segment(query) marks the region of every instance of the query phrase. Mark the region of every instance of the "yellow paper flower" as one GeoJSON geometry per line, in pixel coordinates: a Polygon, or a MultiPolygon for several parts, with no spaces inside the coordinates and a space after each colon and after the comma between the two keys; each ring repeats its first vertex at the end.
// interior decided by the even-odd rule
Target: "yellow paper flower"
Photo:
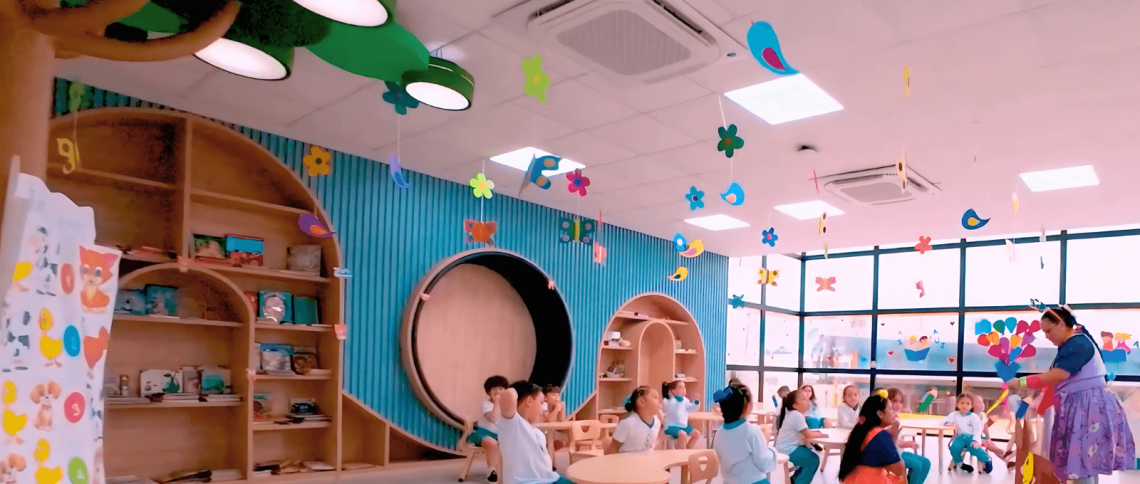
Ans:
{"type": "Polygon", "coordinates": [[[493,194],[492,190],[495,188],[493,181],[487,179],[483,173],[478,173],[476,177],[470,180],[470,185],[473,190],[473,195],[477,198],[482,197],[488,199],[492,198],[493,194]]]}
{"type": "Polygon", "coordinates": [[[331,171],[332,154],[328,151],[318,146],[311,146],[308,154],[303,157],[303,165],[306,167],[308,176],[313,177],[323,175],[328,175],[331,171]]]}

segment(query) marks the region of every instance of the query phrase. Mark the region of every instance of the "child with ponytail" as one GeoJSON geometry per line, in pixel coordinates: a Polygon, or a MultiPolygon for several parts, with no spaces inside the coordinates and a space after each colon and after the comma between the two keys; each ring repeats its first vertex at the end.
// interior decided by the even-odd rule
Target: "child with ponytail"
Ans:
{"type": "Polygon", "coordinates": [[[774,445],[777,451],[789,455],[789,460],[797,469],[792,478],[793,484],[810,484],[819,468],[821,458],[811,449],[818,446],[812,444],[813,439],[824,438],[826,434],[809,428],[805,415],[810,408],[808,396],[799,389],[791,392],[784,398],[777,421],[778,432],[774,445]]]}
{"type": "Polygon", "coordinates": [[[625,408],[630,414],[619,423],[614,431],[611,443],[606,450],[606,454],[646,451],[654,448],[661,430],[661,422],[657,417],[661,410],[660,394],[654,389],[648,386],[640,386],[634,390],[625,403],[625,408]]]}
{"type": "Polygon", "coordinates": [[[699,408],[699,402],[695,400],[688,400],[685,382],[678,380],[662,384],[662,394],[665,396],[662,405],[664,413],[664,420],[665,434],[670,437],[676,439],[678,449],[686,448],[691,450],[698,442],[701,435],[700,431],[694,430],[688,423],[688,415],[699,408]]]}
{"type": "Polygon", "coordinates": [[[852,430],[842,455],[838,477],[843,484],[906,484],[904,465],[888,429],[898,419],[887,397],[886,391],[869,396],[862,405],[859,416],[859,421],[852,430]]]}
{"type": "Polygon", "coordinates": [[[768,438],[764,428],[746,422],[746,416],[750,414],[753,406],[751,393],[746,386],[739,384],[731,384],[726,388],[715,393],[713,401],[720,405],[724,419],[724,426],[717,432],[713,447],[720,462],[722,476],[725,484],[770,484],[766,476],[774,470],[777,464],[777,456],[775,450],[766,445],[768,438]]]}

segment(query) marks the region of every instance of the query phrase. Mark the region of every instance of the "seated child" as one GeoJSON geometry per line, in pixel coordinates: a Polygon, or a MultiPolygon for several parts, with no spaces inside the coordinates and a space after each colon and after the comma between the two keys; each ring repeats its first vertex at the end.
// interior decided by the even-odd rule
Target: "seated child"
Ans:
{"type": "Polygon", "coordinates": [[[693,430],[688,423],[688,415],[699,408],[699,402],[695,400],[688,400],[686,386],[683,381],[673,381],[662,385],[662,391],[665,396],[662,405],[664,413],[664,419],[665,435],[676,439],[678,449],[684,448],[691,449],[697,444],[702,432],[693,430]]]}
{"type": "Polygon", "coordinates": [[[817,403],[816,396],[814,392],[814,388],[810,385],[805,385],[799,390],[804,393],[805,393],[809,401],[810,408],[805,414],[805,416],[810,429],[824,428],[827,424],[826,420],[823,416],[820,408],[817,403]]]}
{"type": "Polygon", "coordinates": [[[532,425],[541,417],[544,396],[539,386],[525,381],[518,381],[502,392],[499,399],[500,417],[497,421],[503,458],[504,484],[574,484],[553,471],[553,465],[546,444],[546,436],[532,425]]]}
{"type": "Polygon", "coordinates": [[[724,424],[717,434],[713,447],[719,459],[724,484],[770,484],[766,476],[777,467],[777,455],[774,449],[767,446],[767,436],[762,428],[747,422],[745,417],[751,413],[752,405],[752,395],[748,388],[742,385],[731,385],[725,389],[715,393],[713,398],[721,406],[724,417],[724,424]]]}
{"type": "Polygon", "coordinates": [[[904,482],[905,468],[888,428],[897,422],[896,415],[885,391],[870,396],[863,404],[859,416],[861,421],[852,429],[842,455],[838,476],[841,482],[848,484],[900,484],[904,482]]]}
{"type": "Polygon", "coordinates": [[[853,429],[857,423],[860,409],[860,403],[859,399],[858,388],[853,385],[849,385],[843,389],[843,400],[839,406],[838,411],[838,420],[837,427],[847,429],[853,429]]]}
{"type": "Polygon", "coordinates": [[[784,398],[777,421],[778,432],[774,445],[777,451],[789,455],[790,462],[797,468],[792,477],[793,484],[810,484],[819,468],[821,458],[808,445],[818,446],[811,443],[813,439],[827,437],[824,433],[809,429],[804,413],[810,409],[810,404],[806,394],[799,390],[791,392],[784,398]]]}
{"type": "Polygon", "coordinates": [[[981,445],[984,450],[992,452],[999,456],[1006,462],[1006,466],[1010,469],[1014,466],[1013,439],[1010,439],[1010,445],[1007,450],[1003,450],[994,442],[990,438],[989,427],[996,421],[996,417],[986,414],[984,402],[980,395],[974,394],[972,398],[975,412],[982,420],[983,433],[981,445]]]}
{"type": "Polygon", "coordinates": [[[985,473],[991,473],[993,466],[988,454],[981,446],[983,427],[982,419],[974,411],[972,394],[963,393],[957,396],[956,404],[957,410],[949,414],[943,421],[943,425],[954,425],[957,435],[951,442],[949,446],[953,460],[950,470],[960,467],[964,471],[973,472],[973,467],[963,462],[963,450],[967,451],[985,465],[985,473]]]}
{"type": "Polygon", "coordinates": [[[545,400],[543,404],[542,422],[566,422],[565,407],[560,397],[561,389],[558,385],[547,386],[543,390],[545,400]]]}
{"type": "Polygon", "coordinates": [[[629,414],[626,418],[619,422],[613,433],[611,443],[604,453],[608,454],[645,451],[654,449],[661,430],[661,422],[658,418],[661,408],[660,397],[656,389],[646,386],[640,386],[634,390],[625,403],[625,407],[629,414]]]}
{"type": "MultiPolygon", "coordinates": [[[[896,419],[889,429],[907,472],[908,484],[924,484],[932,465],[930,460],[926,457],[913,452],[903,452],[903,449],[918,450],[919,444],[913,441],[900,442],[899,438],[901,433],[901,423],[896,419]]],[[[905,397],[899,388],[891,388],[887,390],[889,401],[896,416],[901,413],[905,405],[905,397]]],[[[884,390],[879,389],[872,393],[879,393],[884,390]]]]}
{"type": "Polygon", "coordinates": [[[774,407],[777,411],[781,407],[781,403],[784,399],[790,392],[790,388],[786,385],[780,387],[777,391],[775,396],[773,396],[773,401],[774,407]]]}
{"type": "Polygon", "coordinates": [[[487,379],[483,385],[488,398],[482,402],[480,417],[467,438],[469,444],[484,448],[487,465],[491,470],[487,482],[495,483],[498,479],[496,470],[503,470],[499,453],[498,432],[496,423],[499,415],[501,393],[509,386],[509,382],[505,377],[497,375],[487,379]]]}

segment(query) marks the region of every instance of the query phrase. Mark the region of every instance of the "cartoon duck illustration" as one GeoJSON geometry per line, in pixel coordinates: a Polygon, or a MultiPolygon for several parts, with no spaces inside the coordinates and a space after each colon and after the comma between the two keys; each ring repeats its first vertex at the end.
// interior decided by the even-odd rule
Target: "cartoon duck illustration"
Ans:
{"type": "Polygon", "coordinates": [[[50,311],[46,309],[42,309],[39,318],[39,324],[43,334],[40,340],[40,348],[42,353],[48,361],[44,366],[51,366],[62,367],[62,365],[57,359],[63,351],[63,344],[61,340],[49,337],[48,331],[54,326],[54,319],[50,311]]]}
{"type": "Polygon", "coordinates": [[[13,276],[13,285],[12,287],[20,291],[26,291],[29,289],[20,283],[29,276],[30,276],[33,268],[32,262],[20,262],[16,264],[13,276]]]}
{"type": "Polygon", "coordinates": [[[17,390],[15,384],[9,380],[4,383],[2,395],[4,406],[2,421],[2,425],[4,432],[8,435],[7,442],[10,444],[20,444],[24,441],[16,435],[24,428],[27,422],[27,414],[16,414],[9,409],[9,406],[15,403],[17,399],[17,390]]]}
{"type": "Polygon", "coordinates": [[[49,468],[45,466],[45,461],[50,457],[50,446],[45,439],[40,439],[37,443],[33,456],[38,464],[38,469],[35,473],[35,478],[38,484],[58,484],[62,479],[62,471],[61,467],[49,468]]]}

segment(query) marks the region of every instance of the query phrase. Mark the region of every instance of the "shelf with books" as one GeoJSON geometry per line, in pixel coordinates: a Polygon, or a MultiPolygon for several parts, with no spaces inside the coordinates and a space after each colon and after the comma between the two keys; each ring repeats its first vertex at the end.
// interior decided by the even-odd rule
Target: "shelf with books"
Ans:
{"type": "Polygon", "coordinates": [[[235,328],[243,326],[243,323],[228,321],[222,321],[197,318],[184,318],[149,315],[141,315],[116,313],[113,318],[113,322],[130,322],[147,323],[170,324],[183,324],[188,325],[213,326],[235,328]]]}
{"type": "Polygon", "coordinates": [[[629,382],[633,380],[630,378],[612,378],[604,377],[597,380],[600,382],[629,382]]]}
{"type": "Polygon", "coordinates": [[[254,328],[258,330],[281,331],[323,332],[333,332],[333,326],[319,324],[313,325],[291,324],[282,324],[257,322],[254,328]]]}
{"type": "Polygon", "coordinates": [[[325,284],[329,283],[332,279],[315,274],[259,267],[238,267],[219,264],[199,263],[202,266],[222,273],[240,276],[256,278],[272,279],[288,281],[299,281],[325,284]]]}
{"type": "Polygon", "coordinates": [[[313,381],[328,380],[332,379],[332,374],[322,375],[283,375],[261,374],[257,374],[254,381],[277,381],[281,380],[288,381],[313,381]]]}
{"type": "Polygon", "coordinates": [[[209,402],[185,401],[142,403],[118,404],[109,403],[105,406],[109,410],[132,409],[144,409],[201,408],[224,407],[235,407],[243,405],[244,401],[237,400],[233,401],[221,401],[209,402]]]}
{"type": "Polygon", "coordinates": [[[273,422],[254,422],[250,424],[254,431],[272,431],[295,430],[312,429],[327,428],[332,426],[331,422],[327,421],[308,421],[296,424],[280,424],[273,422]]]}

